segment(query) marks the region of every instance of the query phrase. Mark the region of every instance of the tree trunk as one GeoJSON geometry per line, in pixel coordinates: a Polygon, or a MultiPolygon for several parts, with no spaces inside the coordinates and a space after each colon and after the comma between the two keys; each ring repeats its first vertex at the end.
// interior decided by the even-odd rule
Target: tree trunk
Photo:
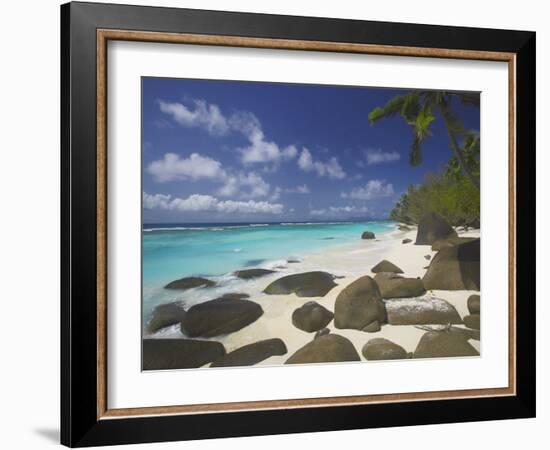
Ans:
{"type": "Polygon", "coordinates": [[[450,123],[448,121],[445,108],[442,108],[442,114],[448,133],[450,141],[450,145],[452,150],[455,155],[462,170],[466,175],[479,192],[480,188],[480,182],[471,172],[466,165],[464,160],[464,156],[458,144],[455,133],[451,129],[450,123]]]}

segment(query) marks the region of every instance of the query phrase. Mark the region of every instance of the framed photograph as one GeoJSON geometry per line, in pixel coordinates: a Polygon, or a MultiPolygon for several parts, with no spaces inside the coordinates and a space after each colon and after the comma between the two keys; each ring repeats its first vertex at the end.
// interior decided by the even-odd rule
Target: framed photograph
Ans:
{"type": "Polygon", "coordinates": [[[62,110],[62,343],[61,442],[70,447],[535,417],[535,32],[516,31],[69,2],[61,7],[62,110]]]}

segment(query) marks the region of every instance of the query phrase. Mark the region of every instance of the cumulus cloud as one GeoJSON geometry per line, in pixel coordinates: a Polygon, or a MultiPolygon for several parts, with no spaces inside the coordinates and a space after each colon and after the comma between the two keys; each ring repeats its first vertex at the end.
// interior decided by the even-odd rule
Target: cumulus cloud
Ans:
{"type": "Polygon", "coordinates": [[[230,124],[233,129],[243,134],[249,142],[249,145],[238,149],[241,156],[241,160],[244,164],[271,163],[279,164],[282,161],[289,160],[295,158],[298,152],[295,146],[291,145],[283,148],[276,143],[266,139],[260,122],[254,114],[246,112],[234,114],[230,120],[230,124]]]}
{"type": "Polygon", "coordinates": [[[202,179],[224,180],[226,177],[226,173],[220,162],[208,157],[203,156],[197,153],[193,153],[187,158],[180,158],[180,156],[174,153],[165,153],[163,159],[150,163],[146,170],[150,174],[152,175],[154,180],[161,183],[180,180],[190,180],[194,181],[202,179]]]}
{"type": "Polygon", "coordinates": [[[393,185],[391,183],[387,183],[383,180],[378,180],[370,180],[365,186],[355,187],[352,191],[348,193],[342,192],[341,195],[342,198],[348,198],[356,200],[371,200],[377,198],[387,197],[393,195],[394,193],[393,185]]]}
{"type": "Polygon", "coordinates": [[[392,152],[385,152],[380,149],[369,149],[365,151],[365,157],[368,165],[386,163],[394,162],[400,159],[400,154],[394,151],[392,152]]]}
{"type": "Polygon", "coordinates": [[[310,210],[310,214],[313,216],[338,217],[348,217],[352,216],[363,215],[369,212],[368,208],[364,206],[329,206],[328,208],[316,209],[310,210]]]}
{"type": "Polygon", "coordinates": [[[234,172],[225,170],[220,162],[209,157],[194,153],[187,158],[182,158],[178,155],[173,153],[166,153],[162,159],[153,162],[146,168],[146,172],[152,175],[154,181],[161,183],[176,181],[196,181],[206,179],[224,185],[217,191],[218,195],[225,197],[239,197],[244,199],[270,196],[270,185],[258,174],[254,172],[234,172]]]}
{"type": "Polygon", "coordinates": [[[205,129],[212,135],[222,136],[232,131],[242,134],[250,144],[238,149],[243,164],[273,163],[277,165],[282,161],[293,159],[297,156],[298,151],[294,145],[282,147],[266,138],[259,120],[255,115],[249,112],[239,112],[226,117],[217,105],[208,103],[203,100],[191,100],[193,107],[177,102],[172,103],[159,100],[160,110],[171,117],[174,122],[186,127],[199,127],[205,129]]]}
{"type": "Polygon", "coordinates": [[[333,179],[340,179],[345,178],[346,174],[340,165],[336,157],[331,157],[327,162],[323,162],[313,159],[311,153],[307,148],[303,148],[299,158],[298,159],[298,166],[302,171],[309,172],[316,172],[318,176],[322,177],[327,176],[333,179]]]}
{"type": "Polygon", "coordinates": [[[143,207],[146,209],[156,209],[187,212],[209,212],[247,214],[281,214],[283,211],[283,205],[278,203],[272,203],[264,201],[259,201],[247,200],[249,201],[220,200],[215,197],[208,195],[194,194],[186,198],[181,198],[163,194],[156,194],[152,195],[145,192],[143,194],[143,207]]]}
{"type": "Polygon", "coordinates": [[[241,172],[233,175],[227,175],[224,181],[223,187],[218,190],[218,195],[226,197],[239,196],[242,198],[252,198],[269,196],[270,190],[270,185],[261,176],[254,172],[245,173],[241,172]]]}
{"type": "Polygon", "coordinates": [[[172,103],[159,100],[160,110],[171,117],[177,123],[186,127],[199,127],[204,129],[213,135],[223,135],[230,129],[226,119],[217,105],[213,104],[208,104],[205,100],[191,100],[194,107],[188,106],[182,103],[174,102],[172,103]]]}

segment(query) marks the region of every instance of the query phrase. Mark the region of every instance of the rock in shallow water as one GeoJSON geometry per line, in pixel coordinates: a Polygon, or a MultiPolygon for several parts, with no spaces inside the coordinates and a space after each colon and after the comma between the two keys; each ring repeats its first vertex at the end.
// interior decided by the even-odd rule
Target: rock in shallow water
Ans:
{"type": "Polygon", "coordinates": [[[362,233],[361,238],[364,239],[375,239],[375,234],[373,232],[369,231],[366,231],[362,233]]]}
{"type": "Polygon", "coordinates": [[[171,282],[165,286],[165,289],[185,290],[198,287],[212,287],[216,285],[214,281],[201,277],[186,277],[171,282]]]}
{"type": "Polygon", "coordinates": [[[278,338],[274,338],[261,341],[246,345],[237,349],[214,361],[209,367],[225,367],[248,366],[256,364],[272,356],[278,355],[279,356],[287,353],[287,349],[283,341],[278,338]]]}
{"type": "Polygon", "coordinates": [[[159,305],[153,310],[152,317],[147,326],[149,332],[153,333],[163,328],[179,323],[185,315],[185,311],[179,301],[171,303],[159,305]]]}
{"type": "Polygon", "coordinates": [[[312,301],[306,303],[302,306],[294,311],[292,315],[292,321],[293,325],[302,330],[308,332],[312,332],[317,331],[325,327],[333,319],[334,314],[330,311],[316,302],[312,301]]]}
{"type": "Polygon", "coordinates": [[[406,359],[408,356],[406,351],[400,346],[385,338],[376,338],[368,341],[363,348],[362,351],[363,356],[368,360],[385,360],[406,359]]]}
{"type": "Polygon", "coordinates": [[[335,303],[335,315],[334,320],[336,328],[345,329],[354,329],[361,330],[376,320],[380,323],[384,323],[386,319],[385,308],[381,298],[380,292],[376,283],[370,276],[363,276],[350,284],[339,293],[335,303]]]}
{"type": "Polygon", "coordinates": [[[258,268],[256,269],[245,269],[239,270],[234,272],[234,275],[239,278],[247,280],[256,278],[268,275],[277,272],[273,270],[271,270],[258,268]]]}
{"type": "Polygon", "coordinates": [[[212,337],[237,331],[255,321],[263,314],[263,310],[259,304],[248,300],[223,297],[195,305],[188,310],[181,322],[181,329],[182,333],[190,337],[212,337]]]}
{"type": "Polygon", "coordinates": [[[373,278],[377,284],[382,298],[403,298],[418,297],[426,293],[422,280],[414,278],[405,278],[393,273],[385,272],[380,272],[373,278]]]}
{"type": "Polygon", "coordinates": [[[360,361],[360,357],[352,343],[348,339],[336,334],[328,334],[317,338],[307,344],[298,350],[287,360],[285,364],[297,364],[320,363],[333,362],[360,361]]]}
{"type": "Polygon", "coordinates": [[[471,241],[440,250],[433,259],[426,274],[423,276],[423,282],[426,289],[453,290],[480,290],[480,240],[476,239],[471,241]]]}
{"type": "Polygon", "coordinates": [[[439,324],[445,325],[448,324],[458,324],[462,323],[462,319],[453,305],[446,301],[438,298],[409,298],[405,299],[390,299],[384,301],[387,314],[388,323],[392,325],[416,325],[439,324]]]}
{"type": "Polygon", "coordinates": [[[143,370],[161,370],[176,369],[197,368],[202,366],[219,358],[225,354],[225,347],[219,342],[184,339],[143,339],[143,370]]]}
{"type": "Polygon", "coordinates": [[[420,340],[414,353],[413,358],[449,357],[472,356],[479,356],[478,352],[468,341],[467,335],[462,331],[451,329],[447,331],[430,331],[424,334],[420,340]]]}
{"type": "Polygon", "coordinates": [[[308,272],[290,275],[277,279],[267,286],[263,292],[270,295],[286,295],[294,293],[299,297],[320,297],[324,296],[333,288],[337,285],[334,281],[334,276],[329,273],[320,271],[308,272]]]}
{"type": "Polygon", "coordinates": [[[435,241],[457,236],[456,231],[449,225],[445,219],[436,213],[426,213],[420,218],[415,245],[432,245],[435,241]]]}
{"type": "Polygon", "coordinates": [[[371,270],[371,272],[376,273],[384,272],[393,273],[397,273],[401,274],[403,273],[402,269],[401,269],[389,261],[387,260],[382,260],[382,261],[375,265],[371,270]]]}

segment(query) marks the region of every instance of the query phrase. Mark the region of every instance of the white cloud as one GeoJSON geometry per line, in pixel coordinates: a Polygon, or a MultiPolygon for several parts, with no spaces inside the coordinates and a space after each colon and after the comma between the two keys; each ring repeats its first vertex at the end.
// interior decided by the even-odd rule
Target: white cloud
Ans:
{"type": "Polygon", "coordinates": [[[166,153],[162,159],[150,163],[146,170],[150,174],[152,175],[154,180],[161,183],[179,180],[191,180],[195,181],[201,179],[224,180],[227,175],[220,162],[208,157],[203,156],[197,153],[191,154],[188,158],[182,159],[177,154],[171,153],[166,153]]]}
{"type": "Polygon", "coordinates": [[[309,172],[313,171],[317,173],[317,175],[321,177],[326,176],[333,179],[340,179],[345,178],[346,174],[340,165],[336,157],[331,157],[326,163],[314,160],[310,152],[307,148],[303,148],[298,161],[298,167],[305,172],[309,172]]]}
{"type": "Polygon", "coordinates": [[[309,187],[305,184],[301,185],[300,185],[293,188],[287,188],[283,191],[286,193],[293,194],[309,194],[310,192],[309,187]]]}
{"type": "Polygon", "coordinates": [[[169,209],[169,204],[171,197],[170,195],[158,194],[151,195],[144,192],[143,195],[143,209],[169,209]]]}
{"type": "Polygon", "coordinates": [[[390,183],[386,184],[384,180],[378,180],[374,179],[376,180],[371,180],[364,186],[354,188],[350,193],[341,192],[341,198],[348,198],[356,200],[369,200],[377,198],[392,196],[394,193],[393,185],[390,183]]]}
{"type": "Polygon", "coordinates": [[[194,109],[182,103],[172,103],[159,100],[160,110],[171,117],[178,124],[187,127],[199,127],[205,129],[212,135],[224,135],[231,130],[240,133],[249,141],[249,145],[238,149],[241,156],[241,160],[244,164],[273,163],[277,165],[282,161],[293,159],[297,156],[298,151],[295,146],[280,147],[277,143],[266,139],[259,119],[253,114],[249,112],[243,112],[235,113],[227,118],[216,104],[208,104],[205,100],[193,99],[194,109]]]}
{"type": "Polygon", "coordinates": [[[331,207],[321,209],[311,210],[310,213],[313,216],[337,217],[342,216],[347,217],[352,216],[363,215],[369,212],[368,208],[364,206],[329,206],[331,207]]]}
{"type": "Polygon", "coordinates": [[[241,160],[244,164],[271,163],[279,164],[281,161],[288,160],[295,158],[298,152],[295,146],[292,145],[282,148],[274,142],[266,140],[261,124],[257,117],[251,113],[242,112],[233,115],[230,120],[230,124],[233,129],[243,134],[248,140],[250,145],[238,149],[241,155],[241,160]]]}
{"type": "Polygon", "coordinates": [[[217,194],[224,197],[239,197],[244,199],[270,196],[270,185],[258,174],[254,172],[230,172],[223,169],[220,162],[209,157],[194,153],[187,158],[182,158],[178,155],[173,153],[166,153],[162,159],[150,163],[146,171],[153,176],[153,180],[160,183],[175,181],[195,181],[203,179],[208,179],[217,183],[223,183],[217,194]]]}
{"type": "Polygon", "coordinates": [[[143,207],[146,209],[158,209],[174,211],[193,212],[208,212],[248,214],[280,214],[283,210],[283,205],[278,203],[272,203],[264,201],[240,201],[228,200],[222,201],[212,196],[208,195],[194,194],[186,198],[172,197],[171,195],[157,194],[152,195],[145,192],[143,194],[143,207]]]}
{"type": "Polygon", "coordinates": [[[376,164],[393,162],[399,160],[401,156],[398,152],[392,151],[394,152],[385,152],[380,149],[369,149],[365,151],[365,155],[368,165],[376,164]]]}
{"type": "Polygon", "coordinates": [[[209,104],[203,100],[192,100],[195,109],[193,109],[181,103],[172,103],[159,100],[160,110],[171,117],[175,122],[183,126],[190,127],[199,127],[204,129],[213,135],[223,135],[229,130],[229,126],[227,120],[223,115],[219,107],[213,104],[209,104]]]}
{"type": "Polygon", "coordinates": [[[269,196],[270,190],[270,186],[261,176],[254,172],[245,173],[240,172],[234,175],[227,175],[223,187],[218,190],[218,194],[225,197],[238,196],[242,198],[252,198],[269,196]]]}

